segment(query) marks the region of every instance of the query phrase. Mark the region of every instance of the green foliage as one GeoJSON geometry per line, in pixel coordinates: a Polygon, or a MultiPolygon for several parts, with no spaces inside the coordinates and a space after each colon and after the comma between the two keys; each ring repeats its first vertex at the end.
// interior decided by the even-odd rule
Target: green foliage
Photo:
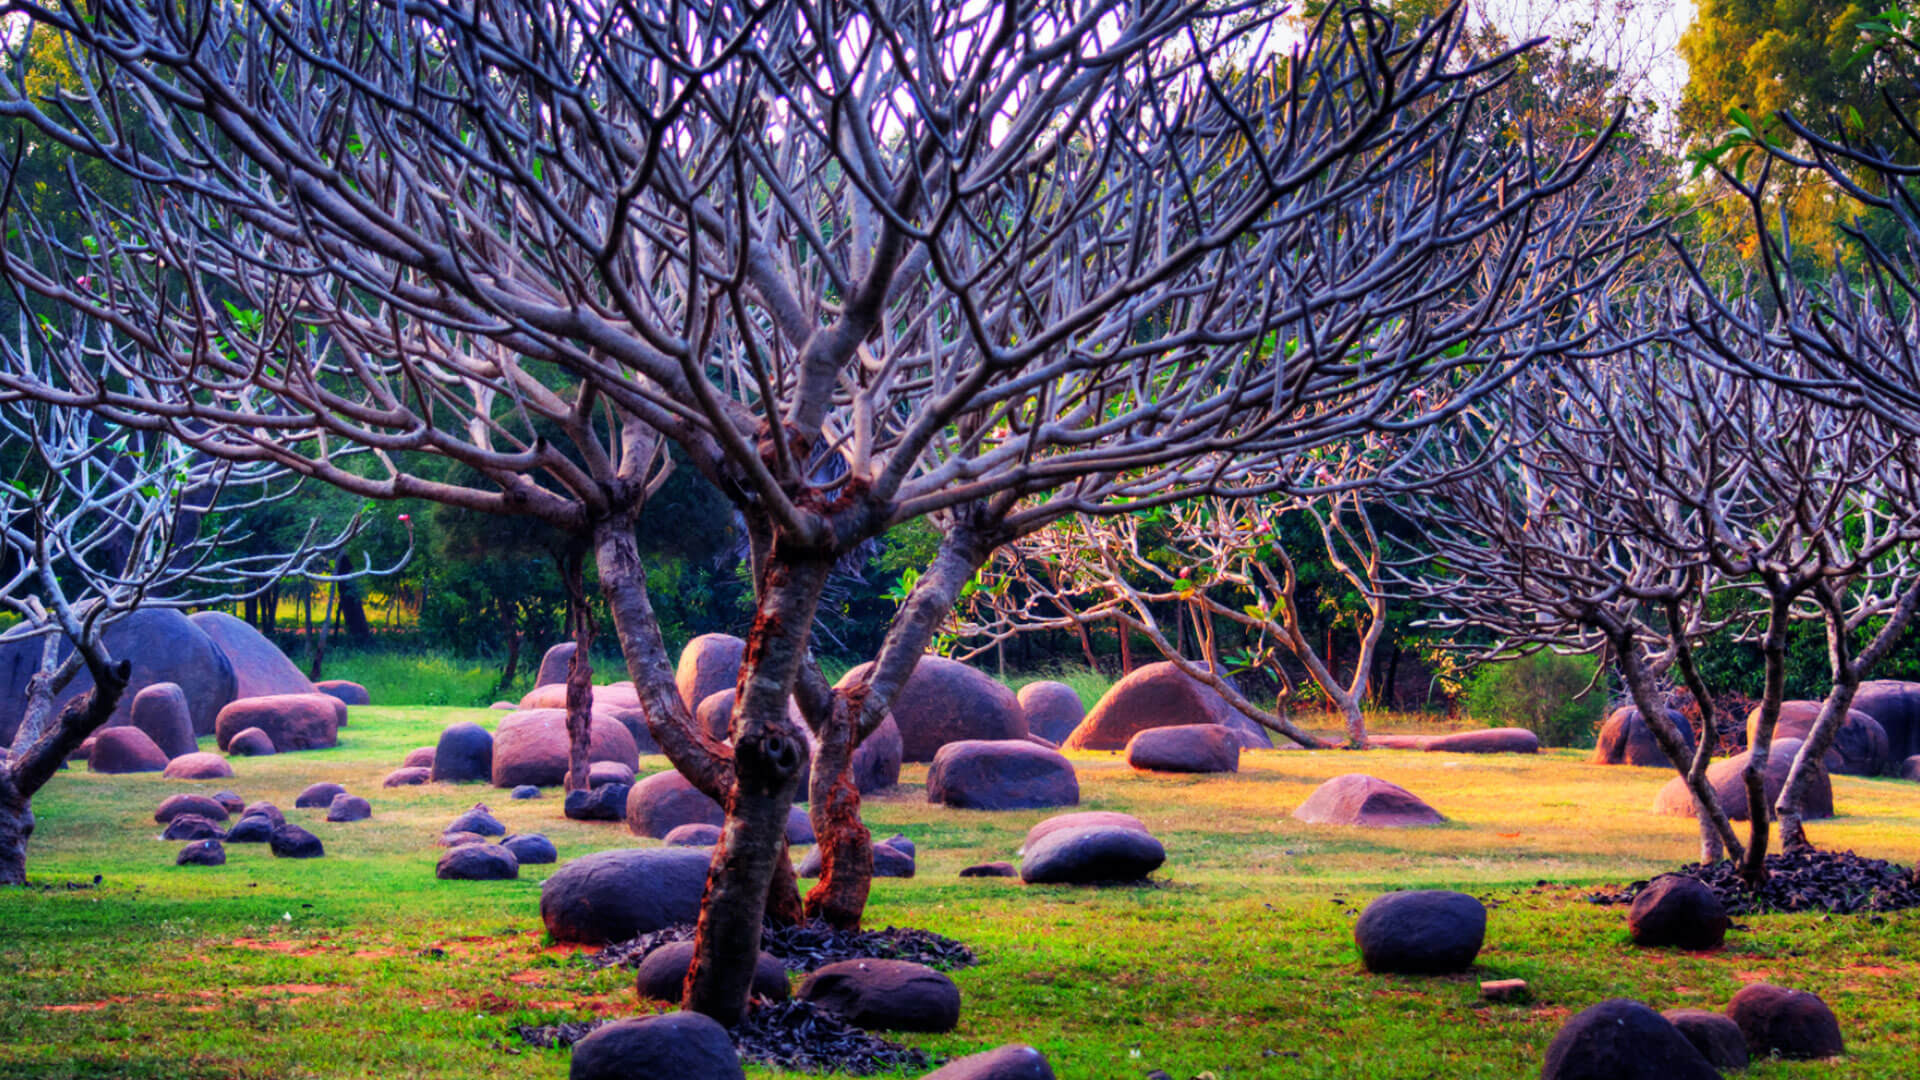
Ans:
{"type": "Polygon", "coordinates": [[[1582,697],[1575,698],[1593,682],[1598,663],[1590,656],[1567,656],[1543,651],[1508,661],[1484,665],[1471,677],[1462,704],[1468,715],[1490,727],[1519,726],[1534,732],[1546,746],[1586,746],[1592,743],[1605,709],[1604,686],[1582,697]]]}

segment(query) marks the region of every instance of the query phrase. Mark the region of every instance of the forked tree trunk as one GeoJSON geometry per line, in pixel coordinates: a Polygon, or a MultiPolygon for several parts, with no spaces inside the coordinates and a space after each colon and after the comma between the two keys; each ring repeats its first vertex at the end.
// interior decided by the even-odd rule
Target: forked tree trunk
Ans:
{"type": "Polygon", "coordinates": [[[1768,628],[1762,640],[1764,667],[1763,695],[1760,715],[1748,747],[1748,759],[1743,776],[1749,811],[1749,840],[1741,870],[1743,878],[1756,889],[1765,882],[1768,873],[1765,862],[1770,842],[1769,818],[1771,807],[1766,797],[1764,780],[1784,692],[1786,631],[1792,601],[1777,594],[1770,601],[1768,628]]]}
{"type": "Polygon", "coordinates": [[[1703,861],[1718,861],[1724,849],[1738,849],[1739,841],[1702,769],[1694,769],[1694,756],[1689,755],[1685,743],[1667,715],[1666,703],[1657,692],[1652,673],[1647,670],[1635,651],[1631,636],[1613,639],[1616,663],[1630,696],[1664,754],[1683,778],[1693,798],[1696,816],[1701,823],[1701,857],[1703,861]]]}
{"type": "Polygon", "coordinates": [[[11,754],[0,762],[0,886],[25,885],[26,849],[35,824],[31,808],[31,799],[87,737],[103,726],[112,715],[132,674],[129,661],[89,664],[96,686],[69,702],[56,720],[39,731],[17,740],[11,754]]]}

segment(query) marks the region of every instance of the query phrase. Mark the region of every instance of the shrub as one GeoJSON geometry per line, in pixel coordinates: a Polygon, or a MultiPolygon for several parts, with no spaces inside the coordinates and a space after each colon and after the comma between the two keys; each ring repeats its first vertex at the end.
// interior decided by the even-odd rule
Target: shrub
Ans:
{"type": "Polygon", "coordinates": [[[1593,682],[1598,662],[1590,656],[1570,656],[1541,652],[1507,661],[1482,665],[1468,683],[1463,703],[1467,715],[1489,726],[1518,726],[1534,732],[1546,746],[1591,746],[1608,697],[1603,686],[1581,698],[1575,697],[1593,682]]]}

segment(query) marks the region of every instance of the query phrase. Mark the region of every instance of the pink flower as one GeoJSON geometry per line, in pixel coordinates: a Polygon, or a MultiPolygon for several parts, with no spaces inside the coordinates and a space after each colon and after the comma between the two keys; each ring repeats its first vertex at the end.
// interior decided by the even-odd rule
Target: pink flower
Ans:
{"type": "Polygon", "coordinates": [[[89,287],[89,277],[86,275],[82,275],[76,278],[75,284],[82,289],[89,287]]]}
{"type": "Polygon", "coordinates": [[[405,523],[410,521],[410,514],[403,513],[398,515],[398,521],[405,523]]]}

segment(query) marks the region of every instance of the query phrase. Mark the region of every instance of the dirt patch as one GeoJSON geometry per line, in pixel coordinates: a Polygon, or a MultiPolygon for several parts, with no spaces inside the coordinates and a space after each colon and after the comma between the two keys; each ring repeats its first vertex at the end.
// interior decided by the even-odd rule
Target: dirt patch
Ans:
{"type": "Polygon", "coordinates": [[[248,937],[239,937],[228,943],[232,947],[258,951],[264,951],[299,957],[312,957],[325,955],[329,950],[308,940],[271,940],[248,937]]]}

